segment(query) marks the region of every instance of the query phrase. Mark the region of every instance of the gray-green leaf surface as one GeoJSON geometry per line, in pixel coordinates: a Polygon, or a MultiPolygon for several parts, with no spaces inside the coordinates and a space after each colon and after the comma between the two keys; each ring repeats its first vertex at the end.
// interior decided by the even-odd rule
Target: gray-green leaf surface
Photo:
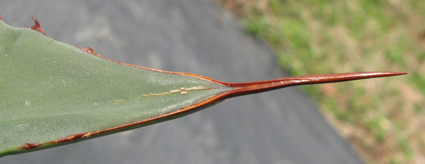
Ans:
{"type": "Polygon", "coordinates": [[[34,30],[26,28],[13,28],[1,21],[0,22],[0,156],[20,150],[27,143],[44,144],[76,134],[90,132],[94,132],[151,118],[166,114],[200,102],[214,95],[230,90],[231,88],[195,77],[159,72],[125,65],[103,59],[73,46],[58,42],[34,30]]]}

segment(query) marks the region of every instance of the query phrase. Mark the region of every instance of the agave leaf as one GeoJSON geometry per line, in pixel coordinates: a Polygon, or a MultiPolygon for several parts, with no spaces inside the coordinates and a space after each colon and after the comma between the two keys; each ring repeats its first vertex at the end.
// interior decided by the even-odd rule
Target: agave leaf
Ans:
{"type": "Polygon", "coordinates": [[[405,73],[376,72],[294,77],[257,82],[243,83],[230,83],[222,82],[198,75],[157,70],[118,62],[107,59],[93,52],[92,48],[86,49],[79,48],[53,40],[44,34],[37,21],[35,26],[28,28],[16,28],[8,25],[0,19],[0,157],[5,155],[26,152],[70,143],[147,125],[185,115],[216,103],[230,97],[259,92],[295,85],[331,82],[343,81],[375,77],[399,75],[405,73]]]}

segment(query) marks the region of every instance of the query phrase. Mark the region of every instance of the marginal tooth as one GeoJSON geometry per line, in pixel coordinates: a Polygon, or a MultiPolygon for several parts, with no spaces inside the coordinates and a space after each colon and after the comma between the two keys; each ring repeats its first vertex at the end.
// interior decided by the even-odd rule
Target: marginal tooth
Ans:
{"type": "Polygon", "coordinates": [[[45,35],[46,35],[44,31],[42,30],[39,23],[35,18],[31,17],[34,21],[35,23],[35,25],[30,27],[30,29],[40,32],[45,35]]]}
{"type": "Polygon", "coordinates": [[[88,48],[88,52],[94,54],[94,51],[91,47],[87,46],[88,48]]]}

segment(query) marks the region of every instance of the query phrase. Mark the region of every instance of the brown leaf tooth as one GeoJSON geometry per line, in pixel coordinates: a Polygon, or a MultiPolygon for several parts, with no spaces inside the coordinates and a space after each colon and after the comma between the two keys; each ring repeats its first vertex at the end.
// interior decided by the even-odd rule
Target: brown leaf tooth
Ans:
{"type": "Polygon", "coordinates": [[[88,50],[87,52],[88,52],[92,54],[94,54],[94,51],[91,47],[87,46],[88,50]]]}
{"type": "Polygon", "coordinates": [[[39,144],[29,143],[24,144],[26,145],[21,146],[21,149],[28,149],[26,150],[36,148],[42,145],[39,144]]]}
{"type": "Polygon", "coordinates": [[[35,19],[36,18],[30,17],[34,20],[35,24],[34,26],[30,26],[30,29],[40,32],[45,35],[47,35],[45,33],[41,28],[39,22],[35,19]]]}

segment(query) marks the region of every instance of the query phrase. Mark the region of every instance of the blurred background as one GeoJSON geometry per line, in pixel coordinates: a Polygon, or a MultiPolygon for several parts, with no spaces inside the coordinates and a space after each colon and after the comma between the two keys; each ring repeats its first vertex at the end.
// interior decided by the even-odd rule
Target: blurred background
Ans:
{"type": "Polygon", "coordinates": [[[365,71],[398,71],[407,72],[410,74],[402,77],[359,81],[347,84],[317,85],[303,86],[302,89],[316,100],[329,121],[350,143],[367,162],[374,163],[425,163],[425,65],[425,1],[419,0],[308,0],[304,1],[290,0],[219,0],[224,7],[235,14],[246,31],[252,35],[266,42],[277,54],[280,67],[294,75],[318,74],[344,72],[365,71]]]}
{"type": "Polygon", "coordinates": [[[274,163],[278,164],[307,163],[425,163],[424,116],[425,73],[424,69],[425,51],[425,3],[419,0],[392,0],[384,1],[374,0],[340,1],[309,0],[305,1],[287,0],[172,0],[139,1],[135,0],[120,1],[104,0],[45,0],[33,1],[15,0],[11,1],[0,1],[0,13],[4,21],[12,26],[27,27],[34,24],[30,17],[37,18],[47,35],[56,40],[81,47],[91,46],[96,53],[114,60],[159,69],[200,74],[219,80],[233,82],[254,81],[296,75],[325,74],[359,71],[401,71],[410,73],[405,76],[365,80],[353,82],[287,88],[266,93],[230,99],[212,107],[185,117],[150,126],[69,145],[28,153],[0,158],[0,163],[123,163],[274,163]]]}

